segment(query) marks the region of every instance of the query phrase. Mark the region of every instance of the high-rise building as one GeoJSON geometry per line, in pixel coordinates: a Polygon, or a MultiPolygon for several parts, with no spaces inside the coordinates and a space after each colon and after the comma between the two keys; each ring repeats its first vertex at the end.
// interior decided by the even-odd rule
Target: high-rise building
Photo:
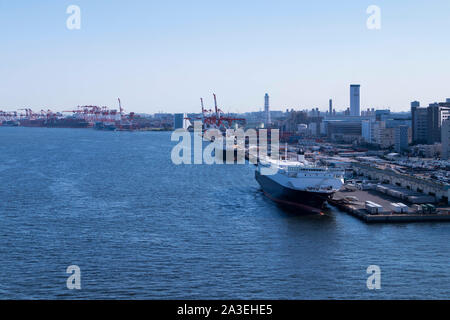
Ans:
{"type": "Polygon", "coordinates": [[[429,144],[433,144],[436,142],[440,142],[441,128],[441,124],[439,119],[440,117],[440,109],[438,103],[433,103],[435,104],[430,104],[427,108],[427,143],[429,144]]]}
{"type": "Polygon", "coordinates": [[[442,151],[441,158],[447,160],[450,158],[450,119],[443,121],[441,128],[442,149],[442,151]]]}
{"type": "Polygon", "coordinates": [[[329,102],[329,114],[331,115],[333,111],[332,105],[333,105],[332,99],[330,99],[329,102]]]}
{"type": "Polygon", "coordinates": [[[418,101],[415,101],[411,102],[411,108],[415,107],[416,108],[420,107],[420,102],[418,101]]]}
{"type": "Polygon", "coordinates": [[[411,103],[411,114],[412,122],[411,120],[412,128],[412,140],[413,144],[423,144],[427,143],[428,139],[428,112],[427,108],[421,108],[419,101],[415,101],[411,103]]]}
{"type": "Polygon", "coordinates": [[[270,105],[269,96],[267,92],[265,95],[264,111],[265,115],[265,125],[268,126],[271,124],[270,107],[270,105]]]}
{"type": "Polygon", "coordinates": [[[441,128],[442,122],[450,118],[450,103],[445,102],[441,103],[436,103],[430,104],[427,110],[427,144],[433,144],[441,141],[441,128]]]}
{"type": "Polygon", "coordinates": [[[411,119],[412,127],[412,140],[413,144],[416,143],[417,137],[417,124],[416,116],[417,112],[416,111],[420,106],[420,102],[418,101],[414,101],[412,102],[411,103],[411,119]]]}
{"type": "Polygon", "coordinates": [[[360,85],[359,85],[354,84],[350,85],[350,115],[353,116],[360,116],[360,85]]]}
{"type": "Polygon", "coordinates": [[[399,153],[404,151],[408,149],[408,135],[409,127],[405,125],[401,125],[395,128],[395,151],[399,153]]]}

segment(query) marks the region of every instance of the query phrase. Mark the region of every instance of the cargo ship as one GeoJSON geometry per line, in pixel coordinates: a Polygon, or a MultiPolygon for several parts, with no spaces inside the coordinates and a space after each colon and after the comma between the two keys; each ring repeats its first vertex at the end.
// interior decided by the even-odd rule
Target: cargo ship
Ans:
{"type": "Polygon", "coordinates": [[[90,123],[81,118],[67,117],[65,118],[50,118],[46,120],[44,126],[50,128],[87,128],[92,126],[90,123]]]}
{"type": "Polygon", "coordinates": [[[115,131],[117,128],[115,124],[114,123],[96,122],[93,128],[97,130],[111,131],[115,131]]]}
{"type": "Polygon", "coordinates": [[[324,203],[336,192],[344,185],[344,172],[313,164],[306,160],[303,152],[299,150],[296,161],[288,160],[275,160],[270,158],[260,159],[255,172],[255,178],[260,185],[265,195],[277,203],[291,207],[297,207],[309,212],[314,212],[323,207],[324,203]],[[276,174],[268,174],[263,170],[272,170],[273,167],[276,174]]]}
{"type": "Polygon", "coordinates": [[[28,127],[45,127],[45,125],[46,119],[20,119],[19,122],[19,126],[28,127]]]}
{"type": "Polygon", "coordinates": [[[1,126],[8,127],[16,127],[20,124],[16,121],[12,120],[8,120],[6,121],[2,121],[0,124],[1,126]]]}

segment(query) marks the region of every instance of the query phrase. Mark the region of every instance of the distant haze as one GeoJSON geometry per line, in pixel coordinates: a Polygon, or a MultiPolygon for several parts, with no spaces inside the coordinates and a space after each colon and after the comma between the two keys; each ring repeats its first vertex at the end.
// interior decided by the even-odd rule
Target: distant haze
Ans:
{"type": "Polygon", "coordinates": [[[349,106],[349,84],[361,84],[361,110],[368,108],[389,108],[393,111],[406,111],[413,100],[419,100],[424,105],[450,97],[448,78],[450,71],[450,44],[448,40],[450,4],[448,0],[432,1],[375,1],[381,9],[381,30],[369,30],[366,26],[368,15],[365,10],[374,1],[233,1],[53,1],[49,0],[33,1],[18,0],[0,2],[1,63],[0,68],[0,109],[14,109],[28,106],[36,110],[48,108],[58,111],[69,110],[79,105],[105,105],[118,109],[117,100],[120,96],[125,110],[139,112],[200,112],[200,97],[204,97],[209,109],[213,106],[212,92],[216,93],[221,108],[226,112],[258,111],[264,107],[264,93],[269,92],[272,110],[299,109],[318,107],[323,111],[328,110],[328,100],[332,97],[334,108],[339,111],[349,106]],[[81,8],[81,30],[70,30],[66,28],[67,6],[75,4],[81,8]]]}

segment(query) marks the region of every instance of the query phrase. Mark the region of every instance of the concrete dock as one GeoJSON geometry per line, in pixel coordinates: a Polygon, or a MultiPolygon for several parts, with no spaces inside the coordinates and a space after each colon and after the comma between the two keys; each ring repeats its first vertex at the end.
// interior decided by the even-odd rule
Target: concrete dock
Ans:
{"type": "Polygon", "coordinates": [[[396,213],[392,211],[391,203],[396,203],[400,202],[399,199],[390,196],[379,192],[375,190],[356,190],[348,191],[344,190],[338,192],[334,195],[332,200],[328,200],[330,204],[368,223],[381,223],[404,222],[417,222],[440,221],[450,221],[450,208],[446,207],[437,207],[436,213],[431,214],[415,213],[411,203],[405,203],[408,207],[408,213],[396,213]],[[375,214],[370,214],[365,208],[365,201],[370,201],[380,205],[384,208],[381,213],[375,214]]]}

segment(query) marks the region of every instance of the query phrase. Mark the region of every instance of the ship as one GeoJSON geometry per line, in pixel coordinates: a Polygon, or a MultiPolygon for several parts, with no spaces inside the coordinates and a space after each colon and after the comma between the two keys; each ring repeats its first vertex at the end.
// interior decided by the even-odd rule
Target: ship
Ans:
{"type": "Polygon", "coordinates": [[[97,130],[114,131],[117,129],[115,123],[100,122],[96,122],[93,128],[97,130]]]}
{"type": "Polygon", "coordinates": [[[19,121],[19,125],[23,127],[44,127],[45,125],[45,119],[20,119],[19,121]]]}
{"type": "Polygon", "coordinates": [[[255,172],[255,177],[266,196],[277,203],[290,207],[296,207],[308,212],[320,212],[320,210],[328,199],[344,185],[344,172],[340,170],[317,165],[306,160],[303,152],[299,150],[296,160],[276,160],[268,157],[260,160],[255,172]],[[268,174],[263,170],[272,170],[274,174],[268,174]]]}
{"type": "Polygon", "coordinates": [[[12,120],[8,120],[6,121],[2,121],[0,124],[1,126],[8,127],[16,127],[20,124],[16,121],[12,120]]]}
{"type": "Polygon", "coordinates": [[[46,120],[44,125],[49,128],[87,128],[91,126],[91,124],[83,119],[84,118],[67,117],[63,118],[59,118],[53,117],[55,118],[50,118],[46,120]]]}

